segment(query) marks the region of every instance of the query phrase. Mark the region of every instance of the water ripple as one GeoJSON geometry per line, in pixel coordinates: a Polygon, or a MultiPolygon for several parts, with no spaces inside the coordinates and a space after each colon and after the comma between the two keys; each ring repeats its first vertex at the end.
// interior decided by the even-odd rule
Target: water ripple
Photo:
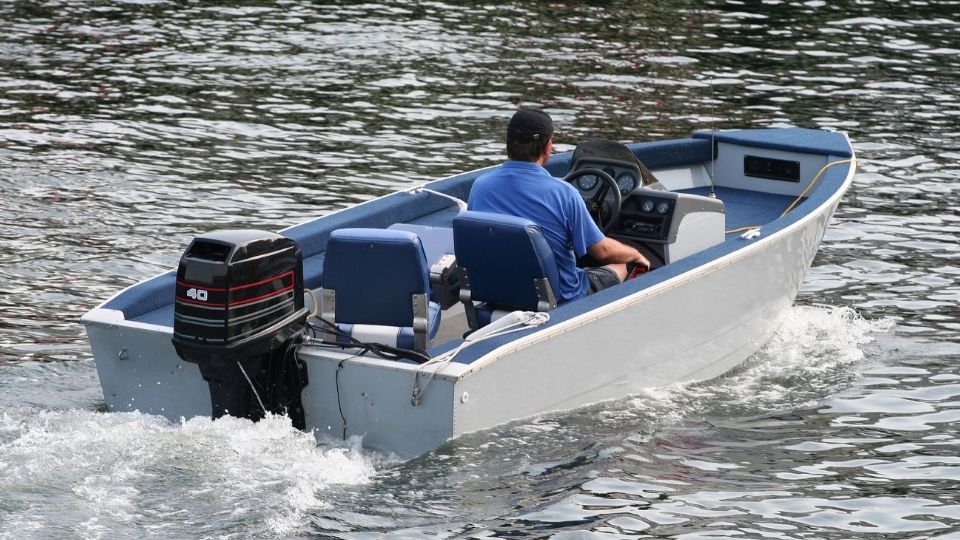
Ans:
{"type": "Polygon", "coordinates": [[[0,142],[0,431],[1,537],[47,537],[69,531],[78,537],[209,536],[462,537],[823,537],[949,538],[960,527],[955,500],[960,302],[960,195],[959,21],[952,1],[864,3],[764,1],[531,3],[351,2],[211,5],[154,1],[81,3],[52,0],[41,5],[0,3],[0,142]],[[208,422],[168,425],[147,417],[96,413],[101,405],[94,366],[78,319],[86,310],[127,285],[172,267],[194,234],[231,226],[274,230],[404,187],[502,160],[502,124],[519,102],[544,105],[561,126],[558,149],[589,137],[640,140],[680,137],[699,129],[798,126],[847,131],[862,162],[791,312],[772,341],[749,362],[719,380],[662,389],[629,399],[468,435],[425,457],[401,464],[340,446],[315,446],[283,425],[208,422]]]}

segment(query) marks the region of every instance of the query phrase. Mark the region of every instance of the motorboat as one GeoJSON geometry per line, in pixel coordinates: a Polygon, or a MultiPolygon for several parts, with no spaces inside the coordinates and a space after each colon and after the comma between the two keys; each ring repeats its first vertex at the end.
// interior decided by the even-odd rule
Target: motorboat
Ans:
{"type": "Polygon", "coordinates": [[[607,235],[640,248],[655,264],[621,284],[566,303],[557,301],[557,268],[539,226],[524,219],[468,210],[471,183],[490,167],[411,187],[274,232],[253,230],[223,230],[197,235],[183,252],[178,267],[122,290],[82,316],[89,337],[107,409],[161,415],[175,422],[195,417],[288,415],[294,425],[323,437],[360,440],[365,447],[407,458],[435,449],[449,439],[516,420],[628,396],[653,387],[715,378],[742,362],[763,345],[794,301],[834,212],[852,180],[856,162],[851,144],[843,133],[798,127],[696,132],[687,138],[627,144],[611,141],[584,141],[573,151],[553,155],[546,167],[552,175],[575,186],[607,235]]]}

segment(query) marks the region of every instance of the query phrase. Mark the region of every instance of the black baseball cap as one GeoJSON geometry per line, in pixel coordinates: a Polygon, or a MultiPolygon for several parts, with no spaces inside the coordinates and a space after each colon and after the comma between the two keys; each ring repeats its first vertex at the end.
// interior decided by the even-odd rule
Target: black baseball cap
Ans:
{"type": "Polygon", "coordinates": [[[512,117],[509,122],[507,128],[507,141],[527,142],[543,140],[550,138],[554,132],[554,126],[551,117],[541,109],[533,107],[521,107],[512,117]]]}

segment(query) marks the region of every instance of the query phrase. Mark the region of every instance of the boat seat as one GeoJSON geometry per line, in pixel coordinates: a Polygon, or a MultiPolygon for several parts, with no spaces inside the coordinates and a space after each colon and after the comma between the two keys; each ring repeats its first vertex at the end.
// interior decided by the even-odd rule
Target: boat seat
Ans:
{"type": "Polygon", "coordinates": [[[559,287],[559,271],[554,255],[539,226],[527,219],[494,213],[465,211],[453,220],[455,252],[460,270],[460,298],[464,305],[470,328],[477,329],[495,320],[498,312],[505,313],[516,310],[547,312],[557,306],[556,293],[559,287]]]}
{"type": "MultiPolygon", "coordinates": [[[[407,349],[427,350],[440,325],[440,306],[430,300],[429,268],[419,236],[409,231],[361,228],[347,228],[332,231],[324,260],[321,317],[335,324],[340,331],[362,342],[372,342],[407,349]]],[[[347,345],[349,340],[330,332],[324,332],[323,338],[325,342],[347,345]]]]}
{"type": "Polygon", "coordinates": [[[400,230],[414,233],[420,238],[430,270],[431,300],[439,304],[441,308],[445,310],[457,303],[459,288],[459,275],[457,269],[452,228],[436,226],[405,223],[398,223],[388,227],[389,230],[400,230]]]}

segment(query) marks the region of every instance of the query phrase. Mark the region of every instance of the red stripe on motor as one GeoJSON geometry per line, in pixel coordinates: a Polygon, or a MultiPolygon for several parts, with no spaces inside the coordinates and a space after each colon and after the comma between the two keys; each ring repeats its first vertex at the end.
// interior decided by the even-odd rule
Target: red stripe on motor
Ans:
{"type": "Polygon", "coordinates": [[[190,299],[185,297],[176,296],[176,300],[183,303],[205,306],[210,307],[225,307],[225,304],[219,303],[212,303],[190,299]]]}
{"type": "Polygon", "coordinates": [[[248,288],[253,287],[267,283],[280,279],[281,280],[286,278],[289,276],[292,280],[295,272],[291,271],[286,273],[273,277],[256,282],[237,286],[231,287],[231,291],[239,290],[248,288]]]}
{"type": "Polygon", "coordinates": [[[208,291],[217,292],[225,292],[229,290],[239,290],[257,286],[280,279],[285,279],[289,276],[293,280],[294,272],[291,271],[256,282],[234,286],[229,289],[223,288],[210,287],[202,284],[190,283],[177,280],[176,284],[184,287],[195,288],[201,288],[208,291]]]}
{"type": "Polygon", "coordinates": [[[231,307],[238,306],[253,303],[257,301],[281,295],[281,294],[291,290],[294,288],[294,284],[281,289],[262,295],[256,297],[233,302],[228,305],[231,307]]]}

